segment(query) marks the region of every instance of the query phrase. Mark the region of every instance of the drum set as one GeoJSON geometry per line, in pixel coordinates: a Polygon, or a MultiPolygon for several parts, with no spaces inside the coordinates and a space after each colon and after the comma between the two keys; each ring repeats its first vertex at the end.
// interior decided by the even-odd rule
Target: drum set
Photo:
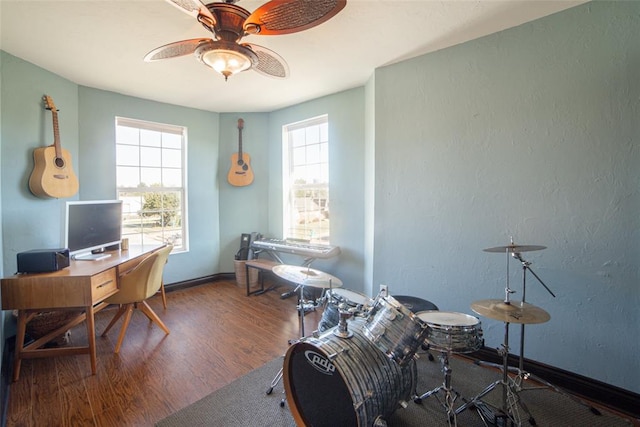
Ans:
{"type": "MultiPolygon", "coordinates": [[[[301,325],[301,338],[291,341],[284,357],[284,364],[272,382],[267,395],[282,378],[292,415],[298,425],[331,426],[336,424],[358,426],[386,426],[386,420],[399,408],[406,407],[411,400],[418,403],[431,396],[436,397],[446,411],[448,422],[457,425],[456,415],[471,406],[486,407],[481,398],[500,385],[503,389],[502,413],[513,422],[521,425],[514,402],[528,411],[517,395],[520,390],[521,379],[528,377],[522,368],[523,343],[521,342],[520,367],[515,381],[508,374],[508,335],[510,323],[529,324],[546,322],[551,318],[545,311],[524,301],[524,288],[522,301],[511,301],[508,273],[504,300],[483,300],[470,304],[474,313],[505,322],[505,337],[502,349],[497,350],[503,357],[503,377],[456,409],[455,402],[460,395],[451,385],[452,371],[448,363],[452,353],[473,353],[483,346],[481,322],[477,317],[462,313],[441,311],[433,303],[413,297],[394,297],[382,292],[374,298],[342,288],[342,282],[333,276],[305,267],[281,265],[274,268],[275,274],[294,283],[299,294],[298,307],[301,325]],[[444,379],[441,385],[421,395],[416,394],[417,373],[416,360],[420,349],[439,351],[444,379]],[[304,331],[304,312],[309,304],[323,306],[323,313],[316,332],[306,337],[304,331]],[[322,289],[322,297],[313,303],[303,299],[306,286],[322,289]]],[[[522,261],[524,276],[530,265],[519,255],[523,251],[545,249],[537,246],[512,245],[484,250],[490,252],[504,252],[522,261]]]]}

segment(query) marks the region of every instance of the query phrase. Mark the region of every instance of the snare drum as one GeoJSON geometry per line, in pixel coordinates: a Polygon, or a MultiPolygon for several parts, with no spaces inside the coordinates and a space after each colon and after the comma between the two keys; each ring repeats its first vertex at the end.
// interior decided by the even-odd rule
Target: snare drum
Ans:
{"type": "Polygon", "coordinates": [[[399,366],[383,354],[363,336],[364,318],[353,318],[348,321],[348,329],[354,333],[350,339],[340,338],[329,331],[317,337],[305,337],[299,342],[290,346],[285,357],[283,369],[284,386],[291,413],[297,425],[322,427],[345,426],[365,426],[380,425],[396,410],[405,406],[407,402],[415,396],[417,374],[415,360],[405,366],[399,366]]]}
{"type": "Polygon", "coordinates": [[[440,311],[424,311],[417,313],[417,316],[428,325],[428,332],[426,337],[426,341],[431,348],[441,351],[450,351],[456,353],[468,353],[476,351],[483,345],[481,323],[478,318],[463,313],[440,311]]]}
{"type": "Polygon", "coordinates": [[[417,350],[424,341],[428,332],[427,325],[406,307],[391,296],[377,298],[364,325],[364,335],[383,352],[390,358],[402,366],[412,360],[417,350]]]}
{"type": "Polygon", "coordinates": [[[359,316],[366,313],[374,302],[368,297],[364,295],[347,289],[339,288],[335,288],[326,292],[326,303],[321,320],[318,325],[318,331],[323,332],[337,325],[339,321],[339,305],[344,303],[347,309],[351,309],[355,316],[359,316]]]}

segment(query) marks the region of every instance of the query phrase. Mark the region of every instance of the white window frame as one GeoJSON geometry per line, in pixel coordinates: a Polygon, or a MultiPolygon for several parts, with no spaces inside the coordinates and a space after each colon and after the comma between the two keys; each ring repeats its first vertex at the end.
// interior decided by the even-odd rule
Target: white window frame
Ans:
{"type": "Polygon", "coordinates": [[[308,242],[314,244],[330,244],[329,195],[329,122],[327,114],[283,126],[282,148],[283,158],[283,238],[308,242]],[[308,194],[312,193],[310,197],[295,197],[302,192],[308,194]],[[300,181],[302,176],[306,177],[305,183],[295,183],[296,177],[300,181]],[[310,177],[317,178],[312,182],[307,182],[310,177]]]}
{"type": "Polygon", "coordinates": [[[187,177],[187,129],[181,126],[151,122],[121,117],[116,117],[116,170],[118,199],[123,201],[123,221],[122,236],[129,238],[130,244],[155,244],[170,243],[174,245],[173,252],[188,252],[187,177]],[[141,213],[145,194],[153,194],[161,197],[160,205],[145,215],[141,213]],[[138,131],[137,144],[131,140],[127,141],[119,140],[119,127],[127,127],[138,131]],[[146,143],[143,132],[160,133],[158,142],[146,143]],[[178,206],[164,206],[165,200],[173,201],[178,200],[178,206]],[[154,179],[161,182],[145,182],[145,172],[154,179]],[[128,185],[137,181],[138,186],[122,185],[126,179],[128,185]],[[166,182],[171,175],[173,182],[166,182]],[[174,138],[179,136],[179,144],[174,138]],[[166,218],[172,222],[165,223],[166,218]],[[179,155],[179,161],[174,160],[179,155]]]}

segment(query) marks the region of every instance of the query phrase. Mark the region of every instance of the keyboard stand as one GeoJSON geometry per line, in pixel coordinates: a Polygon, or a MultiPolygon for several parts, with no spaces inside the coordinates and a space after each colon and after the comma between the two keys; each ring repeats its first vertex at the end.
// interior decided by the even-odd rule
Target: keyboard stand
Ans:
{"type": "MultiPolygon", "coordinates": [[[[280,264],[285,264],[278,254],[276,250],[266,249],[259,248],[261,249],[254,249],[254,253],[258,258],[260,253],[265,252],[267,253],[280,264]]],[[[295,289],[281,294],[280,299],[286,299],[297,295],[297,288],[295,289]]],[[[313,257],[306,257],[301,265],[301,266],[306,267],[310,267],[311,263],[317,259],[313,257]]],[[[255,294],[263,293],[267,290],[261,292],[259,291],[255,294]]]]}

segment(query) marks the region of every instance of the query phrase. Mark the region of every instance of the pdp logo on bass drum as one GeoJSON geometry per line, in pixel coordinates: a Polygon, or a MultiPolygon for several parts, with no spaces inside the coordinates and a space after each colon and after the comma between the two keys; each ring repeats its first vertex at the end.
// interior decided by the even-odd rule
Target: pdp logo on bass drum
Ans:
{"type": "Polygon", "coordinates": [[[310,350],[305,351],[305,356],[309,363],[317,370],[322,373],[326,375],[331,375],[335,372],[335,368],[334,364],[330,362],[327,358],[320,354],[310,350]]]}

